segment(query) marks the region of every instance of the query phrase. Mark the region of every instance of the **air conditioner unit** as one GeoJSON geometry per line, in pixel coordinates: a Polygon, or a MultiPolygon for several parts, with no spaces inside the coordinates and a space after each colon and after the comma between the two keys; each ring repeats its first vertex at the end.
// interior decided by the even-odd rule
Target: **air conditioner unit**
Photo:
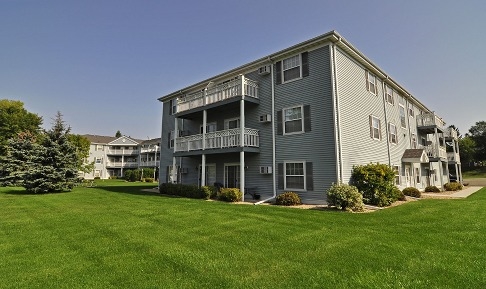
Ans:
{"type": "Polygon", "coordinates": [[[259,120],[261,122],[271,122],[272,119],[270,114],[266,114],[264,115],[260,115],[259,120]]]}
{"type": "Polygon", "coordinates": [[[258,73],[261,75],[266,75],[270,73],[270,69],[271,69],[270,65],[265,65],[267,66],[263,66],[258,69],[258,73]]]}
{"type": "Polygon", "coordinates": [[[272,167],[270,166],[260,166],[260,174],[272,174],[272,167]]]}

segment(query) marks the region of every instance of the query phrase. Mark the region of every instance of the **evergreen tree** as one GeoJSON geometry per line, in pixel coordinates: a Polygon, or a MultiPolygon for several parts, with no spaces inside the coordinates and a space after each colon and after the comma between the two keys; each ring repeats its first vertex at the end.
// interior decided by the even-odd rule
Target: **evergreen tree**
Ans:
{"type": "Polygon", "coordinates": [[[115,137],[121,137],[122,135],[120,131],[121,130],[117,130],[116,135],[115,133],[115,137]]]}

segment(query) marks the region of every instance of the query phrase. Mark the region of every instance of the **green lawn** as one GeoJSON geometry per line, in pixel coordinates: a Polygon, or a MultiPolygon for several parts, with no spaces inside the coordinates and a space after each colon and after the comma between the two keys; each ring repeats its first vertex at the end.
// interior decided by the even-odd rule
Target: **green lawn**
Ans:
{"type": "Polygon", "coordinates": [[[0,188],[0,288],[312,288],[486,288],[486,188],[463,200],[423,200],[371,213],[355,214],[332,211],[305,210],[268,206],[240,205],[162,196],[140,191],[148,185],[111,181],[98,183],[95,188],[78,188],[69,193],[41,195],[27,195],[20,189],[0,188]]]}
{"type": "Polygon", "coordinates": [[[464,179],[477,178],[486,178],[486,167],[479,167],[479,168],[472,170],[462,172],[463,177],[464,179]]]}

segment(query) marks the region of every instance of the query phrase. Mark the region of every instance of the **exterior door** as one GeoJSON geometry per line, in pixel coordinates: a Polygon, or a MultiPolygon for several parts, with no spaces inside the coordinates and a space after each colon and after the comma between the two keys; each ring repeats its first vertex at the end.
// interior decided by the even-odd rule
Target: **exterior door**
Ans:
{"type": "Polygon", "coordinates": [[[430,181],[431,177],[431,173],[429,168],[425,168],[426,176],[426,186],[431,186],[431,182],[430,181]]]}
{"type": "Polygon", "coordinates": [[[411,170],[410,166],[405,166],[405,175],[406,183],[406,187],[410,187],[411,185],[411,170]]]}
{"type": "Polygon", "coordinates": [[[239,163],[238,165],[234,164],[228,164],[230,165],[225,165],[225,187],[230,188],[238,188],[239,186],[239,163]]]}

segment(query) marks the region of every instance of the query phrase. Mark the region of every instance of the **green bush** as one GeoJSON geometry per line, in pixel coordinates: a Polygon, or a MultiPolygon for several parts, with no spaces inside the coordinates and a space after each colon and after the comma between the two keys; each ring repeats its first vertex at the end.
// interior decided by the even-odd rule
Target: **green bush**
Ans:
{"type": "Polygon", "coordinates": [[[369,204],[376,205],[381,207],[388,206],[397,200],[399,196],[395,184],[395,170],[388,165],[376,163],[377,164],[369,163],[371,164],[354,166],[352,173],[352,180],[354,184],[362,194],[364,203],[369,204]]]}
{"type": "Polygon", "coordinates": [[[201,199],[205,199],[206,195],[202,188],[197,187],[199,186],[194,185],[174,184],[168,183],[164,183],[159,186],[159,191],[161,194],[172,195],[190,198],[201,199]]]}
{"type": "Polygon", "coordinates": [[[144,178],[143,181],[149,183],[153,183],[154,182],[154,178],[152,177],[146,177],[148,178],[144,178]]]}
{"type": "Polygon", "coordinates": [[[222,201],[231,202],[237,202],[242,200],[243,195],[241,191],[237,188],[221,188],[221,189],[218,193],[218,199],[222,201]]]}
{"type": "Polygon", "coordinates": [[[462,187],[461,183],[455,182],[450,182],[452,183],[448,183],[444,184],[444,189],[447,191],[456,191],[461,190],[463,189],[463,185],[462,187]]]}
{"type": "Polygon", "coordinates": [[[406,201],[406,197],[404,193],[397,187],[395,187],[394,190],[394,195],[395,195],[397,200],[400,201],[406,201]]]}
{"type": "Polygon", "coordinates": [[[201,189],[203,191],[204,199],[213,199],[217,198],[217,191],[215,187],[213,186],[202,186],[201,189]]]}
{"type": "Polygon", "coordinates": [[[413,187],[408,187],[404,189],[402,191],[404,195],[413,197],[418,198],[419,198],[421,197],[421,193],[417,188],[413,187]]]}
{"type": "Polygon", "coordinates": [[[286,192],[277,196],[276,200],[276,204],[278,205],[289,206],[299,205],[302,204],[301,199],[299,195],[293,192],[286,192]]]}
{"type": "Polygon", "coordinates": [[[333,184],[327,191],[327,198],[328,206],[334,206],[339,209],[349,211],[363,211],[363,198],[356,187],[351,185],[343,184],[333,184]]]}
{"type": "Polygon", "coordinates": [[[94,180],[100,180],[100,178],[101,177],[98,176],[94,177],[94,180]]]}
{"type": "Polygon", "coordinates": [[[441,192],[441,191],[438,187],[434,186],[427,186],[424,191],[427,192],[441,192]]]}
{"type": "Polygon", "coordinates": [[[117,179],[117,176],[110,176],[109,179],[117,179]]]}

